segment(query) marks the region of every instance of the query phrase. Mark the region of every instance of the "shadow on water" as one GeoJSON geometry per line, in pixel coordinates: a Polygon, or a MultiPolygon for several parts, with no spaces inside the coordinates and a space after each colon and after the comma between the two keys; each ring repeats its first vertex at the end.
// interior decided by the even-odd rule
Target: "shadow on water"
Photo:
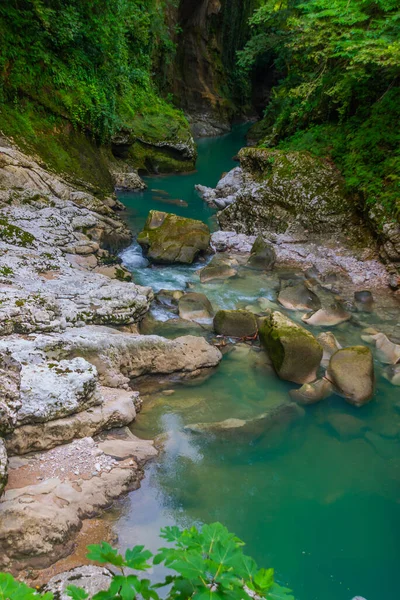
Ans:
{"type": "MultiPolygon", "coordinates": [[[[292,385],[277,379],[262,350],[241,344],[225,355],[221,365],[210,378],[196,385],[172,385],[174,393],[168,396],[158,391],[145,398],[144,407],[132,429],[140,437],[151,438],[159,434],[165,434],[164,451],[158,460],[147,467],[141,489],[129,495],[122,503],[114,525],[122,549],[142,542],[154,550],[161,545],[158,535],[159,528],[176,522],[183,525],[219,520],[246,541],[248,553],[264,566],[275,566],[278,581],[294,588],[296,600],[349,600],[358,594],[369,600],[393,600],[398,597],[400,466],[399,440],[400,416],[393,407],[398,398],[398,389],[381,377],[379,365],[376,397],[371,404],[361,409],[355,409],[336,396],[307,409],[305,416],[279,430],[243,435],[196,434],[185,426],[195,423],[220,421],[227,418],[250,419],[287,400],[292,385]]],[[[220,139],[202,140],[199,145],[198,173],[148,179],[149,188],[156,188],[187,202],[189,207],[179,207],[180,213],[206,220],[212,215],[193,190],[194,183],[214,185],[221,172],[235,166],[231,159],[243,142],[243,130],[220,139]]],[[[195,272],[198,266],[143,269],[132,266],[136,281],[159,288],[184,289],[188,281],[208,295],[214,306],[244,306],[255,303],[260,296],[275,300],[276,279],[272,276],[255,276],[201,287],[195,272]]],[[[141,195],[121,195],[128,208],[132,230],[139,229],[149,209],[171,210],[153,199],[149,189],[141,195]]],[[[355,324],[345,324],[334,330],[342,345],[360,341],[360,330],[355,324]]]]}

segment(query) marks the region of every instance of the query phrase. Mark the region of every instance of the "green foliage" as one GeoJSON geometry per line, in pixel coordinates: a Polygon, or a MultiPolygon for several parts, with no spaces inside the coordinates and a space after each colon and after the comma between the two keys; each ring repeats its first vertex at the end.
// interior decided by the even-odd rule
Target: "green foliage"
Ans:
{"type": "Polygon", "coordinates": [[[257,128],[266,146],[275,145],[288,149],[305,148],[317,154],[330,154],[343,172],[350,189],[360,191],[366,202],[383,204],[389,214],[397,216],[400,187],[400,135],[398,127],[400,107],[399,69],[400,65],[400,4],[395,0],[289,0],[278,3],[273,0],[264,0],[251,19],[252,36],[246,47],[239,55],[239,64],[245,72],[260,64],[269,65],[273,61],[281,80],[273,89],[262,125],[257,128]]]}
{"type": "MultiPolygon", "coordinates": [[[[112,578],[109,589],[96,594],[92,600],[134,600],[138,597],[148,600],[159,600],[158,589],[166,587],[168,591],[164,596],[169,600],[241,600],[251,600],[255,598],[270,600],[294,600],[290,591],[274,582],[273,569],[259,569],[254,560],[243,553],[243,542],[231,533],[220,523],[204,525],[200,531],[195,527],[183,531],[176,526],[164,528],[160,535],[169,543],[168,547],[161,548],[155,556],[141,546],[136,546],[122,555],[105,542],[98,545],[89,546],[88,558],[102,564],[110,564],[117,572],[112,578]],[[150,580],[140,578],[137,572],[145,571],[161,563],[173,573],[165,577],[164,581],[152,585],[150,580]]],[[[1,574],[0,577],[0,600],[30,600],[38,597],[34,591],[17,582],[9,575],[5,576],[11,589],[20,590],[18,595],[1,595],[1,574]]],[[[83,590],[71,585],[67,589],[72,600],[84,600],[88,596],[83,590]]],[[[47,594],[43,598],[51,600],[51,596],[47,594]]]]}
{"type": "Polygon", "coordinates": [[[75,127],[88,130],[100,141],[107,139],[119,128],[129,126],[133,115],[149,113],[149,109],[167,113],[171,119],[181,118],[158,94],[151,76],[152,58],[156,50],[173,54],[174,48],[165,25],[164,12],[169,3],[156,0],[84,0],[20,0],[0,4],[0,34],[2,41],[0,52],[0,103],[15,107],[20,114],[25,112],[27,99],[45,108],[46,112],[67,119],[75,127]]]}
{"type": "Polygon", "coordinates": [[[39,594],[36,590],[29,588],[26,584],[16,581],[10,574],[4,573],[0,573],[0,600],[36,600],[37,598],[41,598],[41,600],[53,600],[53,595],[49,593],[43,594],[39,594]]]}

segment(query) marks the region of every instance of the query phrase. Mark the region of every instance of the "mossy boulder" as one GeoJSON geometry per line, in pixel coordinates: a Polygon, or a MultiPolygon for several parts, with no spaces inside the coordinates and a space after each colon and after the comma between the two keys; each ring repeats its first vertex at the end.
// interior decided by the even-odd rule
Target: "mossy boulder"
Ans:
{"type": "Polygon", "coordinates": [[[322,347],[312,334],[302,327],[298,325],[278,311],[274,311],[264,321],[259,332],[260,338],[268,353],[279,378],[301,384],[313,382],[317,377],[317,373],[323,354],[322,347]]]}
{"type": "Polygon", "coordinates": [[[194,292],[184,294],[179,300],[179,314],[180,318],[191,321],[199,322],[206,321],[210,321],[214,315],[213,307],[207,297],[203,294],[194,292]]]}
{"type": "Polygon", "coordinates": [[[208,249],[210,241],[210,231],[207,225],[199,221],[178,216],[173,214],[153,210],[150,211],[143,230],[139,235],[137,240],[146,253],[149,259],[156,263],[165,264],[180,263],[187,264],[191,264],[200,253],[208,249]]]}
{"type": "Polygon", "coordinates": [[[369,402],[372,398],[374,394],[374,385],[375,381],[374,370],[373,357],[370,349],[364,346],[353,346],[341,349],[332,355],[327,372],[327,376],[332,382],[339,394],[344,396],[347,402],[355,406],[359,407],[369,402]]]}
{"type": "Polygon", "coordinates": [[[275,232],[284,233],[289,227],[298,226],[315,233],[352,232],[355,223],[360,223],[355,211],[355,204],[346,191],[344,180],[336,169],[326,161],[315,157],[306,151],[298,152],[287,152],[262,148],[243,148],[239,153],[240,163],[245,176],[245,183],[235,197],[235,201],[217,215],[222,229],[228,231],[234,230],[239,233],[252,234],[275,232]]]}
{"type": "Polygon", "coordinates": [[[251,254],[247,262],[247,266],[254,269],[267,270],[273,270],[276,260],[276,254],[274,249],[272,245],[265,240],[262,235],[258,235],[253,245],[251,250],[251,254]]]}
{"type": "Polygon", "coordinates": [[[257,333],[258,327],[256,318],[254,314],[245,310],[219,310],[214,317],[214,330],[219,335],[241,338],[250,337],[254,337],[257,333]]]}

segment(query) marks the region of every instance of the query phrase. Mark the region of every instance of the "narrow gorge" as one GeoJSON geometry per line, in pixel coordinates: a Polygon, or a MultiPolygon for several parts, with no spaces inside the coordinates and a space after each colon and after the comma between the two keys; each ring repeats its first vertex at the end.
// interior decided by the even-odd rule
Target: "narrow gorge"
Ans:
{"type": "Polygon", "coordinates": [[[400,486],[400,250],[398,137],[395,132],[399,110],[396,40],[398,8],[390,3],[346,2],[275,3],[266,0],[94,1],[25,0],[0,8],[0,30],[2,34],[0,106],[0,596],[10,600],[38,598],[199,598],[235,600],[378,600],[395,597],[399,548],[396,532],[400,486]],[[199,544],[195,533],[222,536],[196,559],[196,576],[189,556],[199,544]],[[235,555],[240,543],[223,532],[218,521],[241,538],[256,562],[235,555]],[[181,556],[158,554],[163,538],[185,550],[181,556]],[[148,569],[149,582],[137,583],[137,572],[148,569]],[[213,574],[213,544],[222,563],[213,574]],[[157,585],[165,575],[171,588],[159,592],[157,585]],[[167,579],[175,567],[182,580],[167,579]],[[114,575],[121,565],[124,584],[114,575]],[[71,583],[87,591],[66,590],[71,583]],[[114,546],[126,557],[115,559],[114,546]]]}

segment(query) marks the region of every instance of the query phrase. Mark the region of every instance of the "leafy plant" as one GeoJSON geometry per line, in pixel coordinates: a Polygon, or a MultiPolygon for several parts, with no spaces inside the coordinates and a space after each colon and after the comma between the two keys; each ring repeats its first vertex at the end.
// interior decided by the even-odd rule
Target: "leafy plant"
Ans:
{"type": "MultiPolygon", "coordinates": [[[[138,597],[144,600],[159,600],[158,589],[168,588],[163,597],[169,600],[262,600],[295,600],[289,590],[280,586],[275,582],[273,569],[258,568],[254,560],[243,553],[244,543],[219,523],[204,525],[200,530],[195,527],[183,530],[175,526],[162,529],[161,535],[170,545],[160,549],[155,556],[143,546],[136,546],[122,555],[107,543],[89,546],[88,558],[98,563],[111,565],[117,573],[113,576],[108,590],[99,592],[94,596],[92,600],[133,600],[138,597]],[[149,579],[141,578],[137,573],[161,564],[171,571],[162,582],[152,584],[149,579]]],[[[0,574],[0,600],[31,600],[38,597],[36,593],[23,584],[14,581],[10,575],[4,575],[9,587],[2,586],[2,579],[0,574]]],[[[86,592],[72,584],[67,590],[73,600],[85,600],[88,596],[86,592]]],[[[42,597],[46,600],[51,600],[51,596],[47,594],[42,597]]]]}

